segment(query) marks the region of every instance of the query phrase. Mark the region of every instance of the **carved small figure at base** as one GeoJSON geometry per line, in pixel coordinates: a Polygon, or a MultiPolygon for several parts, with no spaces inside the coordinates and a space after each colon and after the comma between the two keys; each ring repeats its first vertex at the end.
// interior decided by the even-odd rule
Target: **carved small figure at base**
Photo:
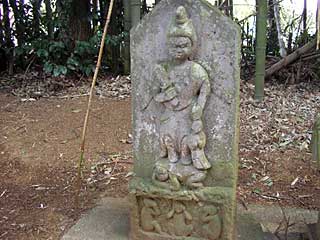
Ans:
{"type": "Polygon", "coordinates": [[[152,181],[156,186],[170,190],[176,191],[180,190],[181,186],[177,176],[176,176],[168,171],[168,170],[165,166],[160,164],[156,164],[156,165],[153,172],[152,181]]]}
{"type": "Polygon", "coordinates": [[[186,166],[182,164],[174,164],[168,163],[161,161],[157,162],[153,172],[152,179],[153,184],[159,187],[164,188],[170,190],[177,191],[181,190],[181,184],[191,189],[196,188],[203,187],[203,181],[205,180],[207,172],[202,170],[198,170],[191,165],[186,166]]]}
{"type": "Polygon", "coordinates": [[[144,231],[152,232],[154,231],[158,233],[161,233],[161,227],[159,223],[157,222],[156,217],[158,217],[161,213],[156,201],[146,198],[143,200],[143,204],[144,204],[141,210],[141,226],[144,231]]]}
{"type": "Polygon", "coordinates": [[[169,230],[171,235],[182,236],[188,237],[192,232],[193,230],[193,225],[187,222],[191,222],[193,218],[192,218],[191,214],[187,211],[185,206],[183,203],[176,201],[173,202],[172,210],[167,214],[167,218],[170,219],[170,226],[169,230]]]}
{"type": "Polygon", "coordinates": [[[222,225],[221,220],[218,214],[218,208],[214,206],[204,206],[201,210],[201,212],[200,219],[203,225],[202,226],[202,234],[209,240],[214,240],[218,239],[221,234],[222,229],[222,225]]]}

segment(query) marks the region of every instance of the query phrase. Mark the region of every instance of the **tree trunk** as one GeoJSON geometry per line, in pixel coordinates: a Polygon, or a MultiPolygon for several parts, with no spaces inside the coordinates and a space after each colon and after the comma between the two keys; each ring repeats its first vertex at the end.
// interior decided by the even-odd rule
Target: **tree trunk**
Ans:
{"type": "Polygon", "coordinates": [[[5,47],[11,51],[9,52],[11,53],[7,54],[9,66],[9,72],[8,70],[9,75],[12,75],[13,73],[13,58],[12,49],[14,46],[14,45],[11,32],[10,21],[10,14],[9,5],[7,0],[2,0],[3,8],[3,22],[4,26],[5,42],[5,47]]]}
{"type": "Polygon", "coordinates": [[[279,3],[277,0],[274,4],[274,15],[276,23],[277,29],[277,33],[279,44],[280,51],[280,55],[281,57],[285,57],[287,54],[285,47],[285,42],[284,44],[283,37],[281,27],[279,8],[279,3]]]}
{"type": "Polygon", "coordinates": [[[10,14],[9,5],[7,0],[2,0],[3,8],[3,22],[5,37],[5,46],[8,48],[12,48],[14,46],[12,38],[10,23],[10,14]]]}
{"type": "Polygon", "coordinates": [[[287,48],[289,55],[292,51],[292,47],[293,33],[291,32],[289,32],[288,39],[288,44],[287,48]]]}
{"type": "MultiPolygon", "coordinates": [[[[0,48],[1,48],[3,47],[5,42],[4,37],[4,33],[3,29],[4,31],[4,27],[3,25],[4,19],[0,10],[0,48]]],[[[2,8],[3,10],[3,5],[2,8]]],[[[2,5],[1,3],[0,5],[2,5]]]]}
{"type": "Polygon", "coordinates": [[[124,31],[126,35],[125,34],[124,41],[124,49],[123,53],[124,57],[124,74],[130,74],[130,30],[131,26],[130,9],[130,0],[123,0],[124,14],[124,31]]]}
{"type": "Polygon", "coordinates": [[[146,13],[147,15],[148,10],[147,5],[147,1],[146,0],[142,0],[142,11],[143,15],[142,13],[143,17],[146,13]]]}
{"type": "Polygon", "coordinates": [[[229,8],[229,15],[233,20],[233,0],[229,0],[229,4],[228,2],[229,8]]]}
{"type": "MultiPolygon", "coordinates": [[[[119,73],[119,69],[120,51],[120,44],[119,42],[115,42],[117,43],[107,45],[106,47],[110,48],[111,52],[111,61],[112,59],[111,66],[112,72],[117,74],[119,73]]],[[[110,23],[110,35],[113,36],[118,36],[120,32],[120,28],[118,24],[118,20],[117,17],[118,15],[117,10],[119,10],[119,2],[116,2],[114,7],[114,11],[112,13],[110,23]]]]}
{"type": "Polygon", "coordinates": [[[104,21],[105,17],[105,6],[107,5],[105,5],[103,0],[99,0],[100,14],[100,25],[102,29],[104,27],[105,19],[104,21]]]}
{"type": "Polygon", "coordinates": [[[140,0],[133,0],[129,1],[131,2],[130,10],[131,18],[131,22],[132,26],[134,26],[138,24],[140,20],[140,16],[141,2],[140,0]]]}
{"type": "Polygon", "coordinates": [[[318,0],[317,3],[317,14],[316,18],[317,34],[317,51],[320,47],[320,0],[318,0]]]}
{"type": "Polygon", "coordinates": [[[49,39],[53,39],[54,38],[53,33],[53,20],[52,13],[51,0],[44,0],[45,4],[46,12],[46,17],[47,27],[48,37],[49,39]]]}
{"type": "Polygon", "coordinates": [[[32,3],[32,7],[33,19],[32,18],[33,24],[33,34],[34,38],[38,38],[40,34],[40,12],[41,0],[32,0],[31,3],[32,3]]]}
{"type": "Polygon", "coordinates": [[[271,55],[276,55],[279,49],[277,32],[277,28],[275,19],[275,15],[273,5],[274,7],[274,2],[279,0],[268,0],[268,18],[269,28],[267,33],[268,37],[267,44],[267,52],[273,54],[271,55]]]}
{"type": "Polygon", "coordinates": [[[304,0],[303,16],[303,30],[304,32],[307,31],[307,0],[304,0]]]}
{"type": "Polygon", "coordinates": [[[70,26],[73,40],[75,41],[77,40],[84,41],[88,40],[91,36],[91,28],[89,16],[90,14],[90,1],[88,0],[72,0],[70,12],[71,12],[70,17],[70,26]]]}
{"type": "MultiPolygon", "coordinates": [[[[24,1],[20,2],[19,10],[18,8],[15,0],[9,0],[11,8],[12,8],[15,21],[14,22],[16,30],[16,37],[18,45],[19,46],[21,46],[24,42],[24,31],[25,33],[24,19],[26,18],[24,10],[24,1]]],[[[7,0],[6,1],[7,3],[7,0]]]]}
{"type": "Polygon", "coordinates": [[[312,49],[316,46],[316,41],[311,41],[302,47],[298,49],[289,55],[273,65],[265,71],[266,78],[270,76],[284,67],[290,64],[296,60],[302,55],[306,53],[312,49]]]}
{"type": "Polygon", "coordinates": [[[264,85],[265,71],[266,49],[266,39],[267,17],[267,0],[256,0],[257,8],[257,17],[256,44],[256,61],[255,84],[255,99],[259,101],[263,100],[264,96],[264,85]]]}
{"type": "Polygon", "coordinates": [[[98,24],[98,2],[97,0],[93,0],[92,3],[92,19],[93,29],[95,30],[97,28],[98,24]]]}

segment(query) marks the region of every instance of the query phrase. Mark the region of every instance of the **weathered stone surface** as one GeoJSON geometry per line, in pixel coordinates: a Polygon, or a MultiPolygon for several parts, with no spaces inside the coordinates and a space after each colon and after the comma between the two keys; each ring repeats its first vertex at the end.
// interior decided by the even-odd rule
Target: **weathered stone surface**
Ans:
{"type": "Polygon", "coordinates": [[[311,224],[309,225],[310,231],[314,240],[320,240],[320,211],[318,214],[318,219],[317,223],[313,224],[311,224]]]}
{"type": "Polygon", "coordinates": [[[320,239],[320,213],[319,211],[318,220],[318,221],[316,225],[316,231],[318,239],[320,239]]]}
{"type": "Polygon", "coordinates": [[[126,199],[110,198],[105,198],[93,209],[84,214],[80,220],[71,228],[65,233],[61,240],[128,240],[129,224],[129,214],[128,203],[126,199]]]}
{"type": "Polygon", "coordinates": [[[131,69],[133,87],[134,170],[135,176],[130,185],[132,207],[131,218],[131,239],[159,240],[170,239],[217,239],[230,240],[235,238],[235,191],[237,178],[239,102],[239,69],[240,35],[236,25],[207,2],[199,0],[166,0],[159,3],[152,12],[145,17],[140,24],[131,31],[131,69]]]}
{"type": "Polygon", "coordinates": [[[312,135],[311,145],[311,149],[313,157],[313,159],[317,164],[318,169],[320,170],[320,116],[318,116],[315,121],[313,128],[312,135]]]}

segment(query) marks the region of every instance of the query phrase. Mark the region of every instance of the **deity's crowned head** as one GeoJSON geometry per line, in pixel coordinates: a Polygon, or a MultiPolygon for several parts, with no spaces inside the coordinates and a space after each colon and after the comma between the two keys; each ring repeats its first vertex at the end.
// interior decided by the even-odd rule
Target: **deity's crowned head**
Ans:
{"type": "Polygon", "coordinates": [[[183,6],[179,6],[176,11],[175,15],[174,20],[170,26],[168,32],[168,42],[169,56],[176,60],[183,61],[191,57],[194,51],[196,46],[197,38],[195,30],[192,21],[188,17],[187,11],[183,6]]]}

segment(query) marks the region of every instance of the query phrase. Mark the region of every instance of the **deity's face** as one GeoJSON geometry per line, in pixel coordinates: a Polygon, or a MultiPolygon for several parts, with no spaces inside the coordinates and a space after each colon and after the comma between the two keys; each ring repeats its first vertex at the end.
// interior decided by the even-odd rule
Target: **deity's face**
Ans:
{"type": "Polygon", "coordinates": [[[168,39],[168,43],[169,55],[175,60],[182,61],[186,60],[191,56],[192,52],[192,44],[191,40],[187,37],[171,37],[168,39]]]}
{"type": "Polygon", "coordinates": [[[156,177],[158,180],[163,182],[169,179],[169,175],[167,169],[163,167],[159,166],[156,166],[155,173],[156,173],[156,177]]]}
{"type": "Polygon", "coordinates": [[[174,209],[176,213],[182,213],[185,209],[184,205],[183,205],[180,203],[175,203],[174,205],[174,209]]]}

